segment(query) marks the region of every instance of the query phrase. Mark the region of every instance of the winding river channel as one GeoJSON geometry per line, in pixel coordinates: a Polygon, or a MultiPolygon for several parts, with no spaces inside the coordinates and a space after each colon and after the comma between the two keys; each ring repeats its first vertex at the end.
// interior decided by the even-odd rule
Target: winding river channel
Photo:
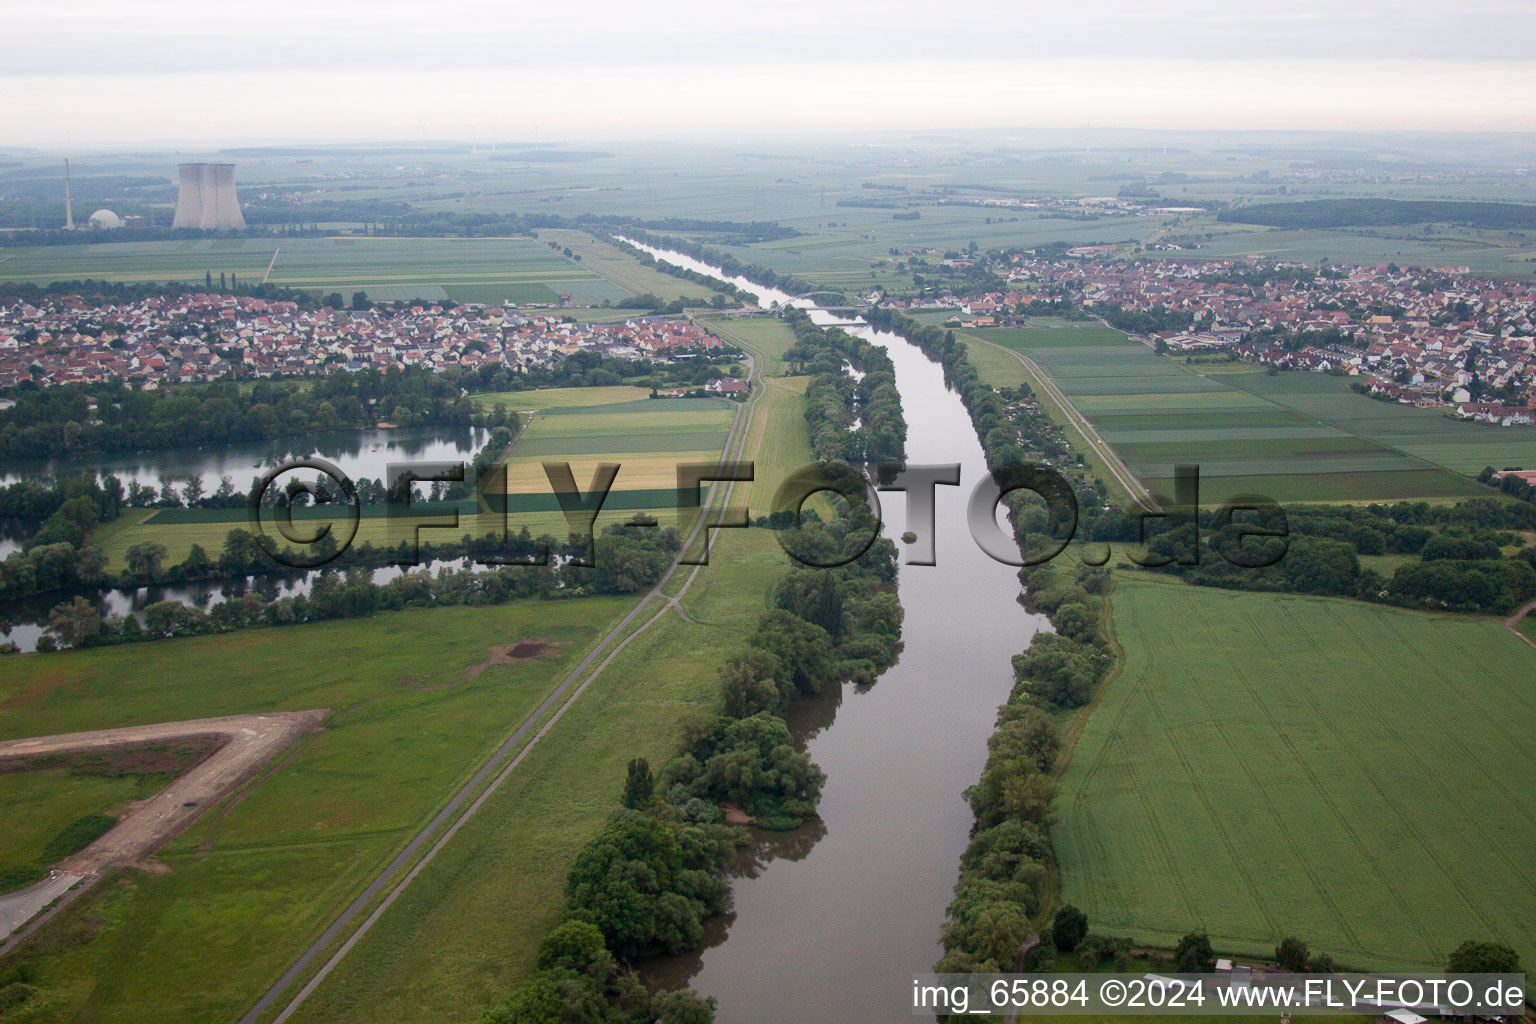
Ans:
{"type": "MultiPolygon", "coordinates": [[[[719,1024],[754,1021],[839,1022],[858,1020],[910,1021],[910,975],[931,970],[940,953],[939,934],[973,818],[961,792],[979,778],[997,710],[1012,686],[1011,658],[1049,623],[1021,607],[1016,569],[989,559],[970,538],[964,519],[967,497],[987,470],[983,453],[960,397],[945,386],[941,367],[901,337],[853,323],[780,291],[753,284],[678,253],[649,249],[667,262],[726,279],[766,304],[795,302],[822,324],[839,324],[889,350],[908,425],[908,464],[961,463],[961,486],[936,488],[936,566],[902,565],[898,587],[905,614],[901,660],[866,690],[851,686],[792,708],[789,723],[828,777],[819,806],[820,820],[792,833],[768,836],[742,857],[732,882],[732,911],[711,928],[702,952],[657,964],[646,973],[653,981],[691,986],[719,999],[719,1024]]],[[[881,494],[887,536],[907,530],[903,494],[881,494]]]]}

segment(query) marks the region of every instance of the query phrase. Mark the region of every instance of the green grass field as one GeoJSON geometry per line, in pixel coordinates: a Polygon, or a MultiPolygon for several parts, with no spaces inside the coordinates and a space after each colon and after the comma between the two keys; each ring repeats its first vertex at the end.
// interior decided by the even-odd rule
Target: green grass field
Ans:
{"type": "MultiPolygon", "coordinates": [[[[715,398],[651,400],[646,389],[622,387],[535,390],[478,396],[479,401],[493,406],[497,400],[536,411],[507,458],[510,528],[563,537],[569,532],[542,464],[546,461],[569,461],[578,487],[586,492],[598,463],[618,462],[621,467],[598,522],[599,529],[645,510],[667,526],[691,521],[692,511],[680,516],[675,503],[678,463],[717,461],[737,407],[733,401],[715,398]]],[[[167,547],[166,565],[184,561],[195,543],[216,558],[230,529],[249,527],[245,510],[133,510],[93,532],[92,541],[102,548],[112,566],[124,565],[129,547],[142,542],[157,542],[167,547]]],[[[391,546],[434,517],[430,514],[404,521],[387,516],[385,506],[368,506],[360,518],[354,543],[391,546]]],[[[466,511],[455,529],[435,528],[421,534],[424,540],[456,540],[483,527],[466,511]]]]}
{"type": "Polygon", "coordinates": [[[1535,789],[1536,655],[1495,621],[1431,615],[1337,600],[1225,591],[1126,579],[1122,573],[1113,596],[1115,634],[1125,653],[1125,667],[1094,706],[1062,780],[1056,838],[1065,900],[1085,909],[1095,929],[1168,946],[1195,926],[1207,929],[1220,950],[1266,955],[1283,935],[1297,935],[1347,965],[1364,969],[1438,969],[1451,949],[1468,937],[1509,943],[1529,961],[1536,953],[1530,922],[1536,911],[1536,816],[1527,797],[1535,789]]]}
{"type": "MultiPolygon", "coordinates": [[[[788,562],[767,531],[720,531],[708,566],[702,567],[682,602],[693,624],[669,614],[628,647],[549,736],[292,1019],[300,1022],[397,1020],[447,1024],[473,1019],[531,973],[535,942],[561,910],[563,878],[576,851],[614,808],[628,758],[641,754],[657,766],[677,747],[681,716],[713,702],[715,672],[722,659],[743,642],[766,607],[768,592],[788,562]]],[[[757,515],[787,473],[810,461],[809,439],[801,402],[805,378],[772,379],[756,410],[743,456],[757,462],[757,476],[747,499],[757,515]]]]}
{"type": "Polygon", "coordinates": [[[717,293],[712,289],[665,273],[642,264],[611,244],[600,241],[583,231],[560,229],[544,229],[539,232],[541,242],[553,241],[563,248],[570,248],[580,259],[581,266],[598,274],[616,286],[633,295],[653,294],[667,301],[681,297],[710,299],[717,293]]]}
{"type": "Polygon", "coordinates": [[[1033,321],[1031,326],[1023,328],[1007,328],[985,329],[984,336],[989,340],[1009,348],[1024,352],[1044,348],[1076,348],[1117,347],[1125,344],[1124,334],[1095,323],[1085,323],[1073,321],[1042,321],[1033,321]]]}
{"type": "MultiPolygon", "coordinates": [[[[67,768],[50,768],[0,774],[0,806],[5,807],[5,828],[0,831],[0,878],[13,871],[32,869],[39,879],[44,874],[46,848],[68,825],[91,813],[115,813],[132,801],[149,797],[169,780],[126,775],[114,777],[76,773],[67,768]]],[[[16,887],[0,885],[0,893],[16,887]]]]}
{"type": "Polygon", "coordinates": [[[725,656],[742,644],[765,609],[768,589],[785,568],[785,556],[767,531],[725,531],[683,603],[694,624],[670,614],[637,639],[602,675],[553,731],[292,1019],[297,1022],[408,1020],[421,1024],[463,1024],[501,999],[533,970],[535,943],[563,908],[563,880],[574,854],[616,807],[629,757],[644,756],[656,767],[677,748],[684,715],[713,705],[715,672],[725,656]]]}
{"type": "MultiPolygon", "coordinates": [[[[27,1021],[63,1021],[103,1014],[122,1021],[195,1021],[236,1018],[585,650],[630,605],[627,599],[588,599],[479,609],[453,608],[379,615],[369,619],[22,659],[0,681],[0,737],[267,709],[331,707],[328,731],[303,741],[270,779],[206,817],[157,855],[168,874],[124,872],[69,909],[29,956],[42,994],[29,1003],[27,1021]],[[471,674],[492,645],[533,637],[556,645],[544,656],[471,674]]],[[[754,626],[787,559],[767,531],[725,531],[682,602],[693,623],[670,613],[625,650],[317,993],[296,1020],[461,1021],[475,1017],[531,971],[533,946],[559,908],[569,859],[614,808],[628,758],[641,754],[658,764],[675,748],[684,715],[713,701],[715,669],[754,626]]],[[[799,378],[778,378],[757,405],[744,455],[760,461],[750,500],[767,500],[785,472],[810,460],[799,378]]],[[[625,415],[589,416],[580,411],[564,417],[576,435],[625,415]]],[[[706,408],[683,417],[723,414],[706,408]]]]}
{"type": "Polygon", "coordinates": [[[776,318],[757,316],[746,318],[732,318],[717,316],[706,316],[705,321],[710,330],[759,354],[764,362],[760,370],[764,377],[776,377],[786,373],[786,368],[782,355],[796,343],[792,333],[784,322],[776,318]]]}
{"type": "Polygon", "coordinates": [[[489,410],[500,404],[511,411],[536,411],[570,407],[588,407],[645,400],[649,398],[649,389],[631,386],[618,385],[606,387],[588,387],[554,388],[519,391],[474,394],[471,399],[477,408],[489,410]]]}
{"type": "Polygon", "coordinates": [[[341,291],[345,297],[360,289],[381,300],[420,298],[492,303],[555,303],[557,293],[570,293],[577,304],[594,305],[627,297],[630,292],[537,240],[525,238],[356,238],[257,239],[245,238],[16,248],[7,251],[11,258],[0,264],[0,279],[41,284],[83,278],[129,281],[184,281],[200,284],[210,272],[216,282],[224,271],[251,285],[262,280],[276,248],[279,253],[268,283],[318,291],[341,291]]]}
{"type": "Polygon", "coordinates": [[[0,735],[6,738],[216,715],[324,707],[333,711],[323,734],[303,739],[263,782],[229,799],[156,854],[165,873],[125,872],[92,891],[40,937],[37,952],[25,953],[44,995],[22,1020],[53,1021],[108,1016],[115,1021],[200,1021],[237,1018],[548,691],[605,628],[630,605],[630,599],[596,598],[473,609],[460,607],[382,614],[373,618],[11,660],[0,686],[0,735]],[[486,665],[492,645],[534,639],[548,642],[548,653],[526,660],[486,665]]]}
{"type": "MultiPolygon", "coordinates": [[[[1487,490],[1468,478],[1484,466],[1516,464],[1536,447],[1536,428],[1501,429],[1457,421],[1440,412],[1374,401],[1351,392],[1347,379],[1312,373],[1229,372],[1244,364],[1206,363],[1188,365],[1176,357],[1164,357],[1103,327],[1079,325],[967,331],[961,335],[995,342],[1034,358],[1133,471],[1154,490],[1167,493],[1176,463],[1200,466],[1202,500],[1219,502],[1238,494],[1261,494],[1283,501],[1442,499],[1483,494],[1487,490]]],[[[972,352],[987,352],[989,347],[972,345],[972,352]]]]}

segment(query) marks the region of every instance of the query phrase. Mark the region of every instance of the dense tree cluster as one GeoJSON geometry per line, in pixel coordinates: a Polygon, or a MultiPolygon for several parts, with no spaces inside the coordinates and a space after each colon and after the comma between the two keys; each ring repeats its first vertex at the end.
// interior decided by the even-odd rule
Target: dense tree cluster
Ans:
{"type": "MultiPolygon", "coordinates": [[[[138,302],[151,298],[178,298],[189,293],[189,284],[184,281],[152,282],[130,282],[89,279],[77,279],[41,285],[29,282],[0,281],[0,301],[18,300],[36,305],[54,296],[79,296],[85,303],[97,306],[138,302]]],[[[320,304],[314,293],[273,284],[253,284],[237,282],[223,289],[224,294],[255,297],[275,301],[293,302],[301,308],[315,308],[320,304]]],[[[86,320],[78,327],[84,334],[89,332],[90,324],[86,320]]]]}
{"type": "MultiPolygon", "coordinates": [[[[715,999],[700,997],[688,989],[653,993],[608,950],[603,930],[594,922],[574,913],[544,936],[537,951],[537,973],[500,1005],[483,1015],[477,1024],[710,1024],[714,1019],[715,999]]],[[[604,831],[602,846],[593,848],[583,868],[580,897],[600,896],[605,879],[597,873],[606,870],[610,876],[641,875],[656,881],[642,897],[632,898],[624,908],[637,932],[652,928],[660,938],[675,938],[678,922],[686,923],[699,896],[712,896],[712,891],[699,892],[689,887],[703,878],[717,881],[706,873],[691,867],[689,849],[712,841],[704,829],[686,829],[682,838],[669,831],[665,837],[646,828],[646,820],[633,815],[619,817],[604,831]]]]}
{"type": "Polygon", "coordinates": [[[1193,321],[1193,314],[1187,311],[1173,309],[1158,305],[1144,311],[1127,310],[1113,302],[1094,306],[1094,312],[1101,316],[1110,326],[1128,333],[1145,335],[1165,331],[1183,331],[1189,329],[1193,321]]]}
{"type": "MultiPolygon", "coordinates": [[[[537,559],[552,551],[568,557],[538,564],[407,572],[385,583],[372,583],[368,568],[419,554],[405,543],[393,550],[366,542],[349,550],[317,576],[307,593],[280,596],[271,581],[285,570],[271,559],[262,543],[242,528],[229,531],[222,554],[215,560],[195,543],[186,561],[164,568],[165,547],[152,541],[134,545],[127,551],[127,566],[115,580],[100,570],[94,580],[77,579],[78,584],[116,582],[124,586],[214,578],[257,576],[249,590],[205,610],[173,599],[147,606],[142,624],[134,615],[101,618],[93,602],[78,596],[54,607],[40,650],[103,645],[371,615],[376,612],[449,605],[488,605],[523,599],[571,599],[593,594],[635,593],[657,584],[681,546],[675,529],[634,528],[626,524],[612,524],[595,541],[595,566],[582,566],[569,559],[585,549],[585,539],[574,537],[562,545],[550,537],[464,537],[460,542],[420,545],[419,558],[426,562],[466,558],[537,559]]],[[[0,602],[13,599],[29,583],[40,590],[46,573],[62,577],[70,568],[68,544],[41,546],[0,562],[0,602]]],[[[77,574],[98,549],[88,547],[74,553],[77,574]]]]}
{"type": "Polygon", "coordinates": [[[1536,503],[1536,486],[1512,474],[1506,474],[1496,482],[1493,478],[1498,471],[1489,465],[1477,475],[1480,482],[1499,489],[1504,493],[1528,503],[1536,503]]]}
{"type": "Polygon", "coordinates": [[[1084,566],[1079,569],[1074,580],[1065,580],[1065,572],[1048,566],[1020,573],[1029,590],[1030,608],[1048,615],[1056,632],[1036,635],[1029,648],[1012,659],[1018,688],[1047,707],[1076,708],[1088,702],[1113,665],[1113,655],[1099,625],[1104,612],[1103,594],[1108,584],[1109,572],[1084,566]]]}
{"type": "Polygon", "coordinates": [[[793,372],[814,375],[806,390],[805,415],[810,428],[812,452],[819,462],[900,462],[903,457],[907,429],[895,380],[894,366],[884,348],[834,328],[820,328],[800,309],[788,309],[784,315],[797,340],[783,355],[793,372]],[[845,373],[845,366],[861,372],[862,378],[845,373]]]}
{"type": "Polygon", "coordinates": [[[0,411],[0,458],[28,458],[258,441],[320,430],[369,427],[383,420],[399,425],[469,425],[477,421],[475,407],[452,376],[415,367],[383,373],[370,369],[353,374],[335,374],[305,383],[262,381],[245,390],[233,381],[181,385],[153,390],[135,390],[120,384],[15,389],[15,406],[0,411]]]}
{"type": "MultiPolygon", "coordinates": [[[[600,833],[581,848],[566,878],[566,913],[540,944],[538,971],[480,1024],[654,1024],[709,1024],[715,1004],[686,990],[652,995],[621,966],[641,956],[689,951],[701,941],[704,919],[723,910],[728,890],[720,875],[724,857],[746,834],[723,824],[725,803],[745,811],[762,828],[789,829],[813,816],[824,776],[806,754],[798,749],[780,712],[795,698],[855,679],[870,681],[893,662],[899,647],[901,608],[890,589],[896,577],[896,545],[882,538],[854,563],[834,569],[790,571],[773,590],[773,610],[763,617],[747,646],[730,657],[719,671],[719,711],[687,725],[682,749],[655,775],[643,758],[629,761],[619,809],[600,833]]],[[[808,514],[802,528],[813,534],[839,529],[808,514]]],[[[837,518],[856,518],[862,506],[853,505],[837,518]]]]}
{"type": "MultiPolygon", "coordinates": [[[[1285,511],[1283,524],[1290,538],[1240,537],[1254,523],[1221,523],[1218,510],[1201,510],[1201,541],[1195,548],[1191,521],[1152,520],[1148,524],[1148,553],[1172,560],[1160,570],[1180,575],[1189,582],[1232,589],[1282,591],[1352,598],[1407,607],[1478,614],[1505,614],[1536,596],[1536,547],[1528,546],[1520,533],[1536,529],[1536,508],[1515,502],[1478,498],[1447,506],[1407,502],[1386,506],[1293,506],[1285,511]],[[1359,555],[1414,554],[1419,559],[1397,566],[1390,578],[1360,564],[1359,555]],[[1234,565],[1221,555],[1238,552],[1261,567],[1234,565]],[[1179,565],[1180,556],[1198,549],[1198,565],[1179,565]]],[[[1098,539],[1133,535],[1128,523],[1106,524],[1098,539]]]]}

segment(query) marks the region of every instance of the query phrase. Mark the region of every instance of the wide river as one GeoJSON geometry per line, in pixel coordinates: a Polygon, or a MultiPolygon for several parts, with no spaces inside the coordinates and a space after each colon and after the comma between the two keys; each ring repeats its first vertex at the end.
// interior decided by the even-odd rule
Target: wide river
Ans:
{"type": "MultiPolygon", "coordinates": [[[[993,561],[974,544],[965,526],[966,498],[986,472],[985,459],[965,408],[944,382],[941,368],[909,342],[861,323],[846,328],[886,347],[893,361],[908,427],[908,464],[960,463],[961,486],[936,488],[936,566],[901,566],[898,586],[905,616],[901,659],[866,691],[847,685],[842,693],[796,706],[790,722],[827,776],[816,822],[796,832],[767,838],[744,858],[732,883],[732,913],[710,930],[702,953],[661,963],[645,973],[654,980],[683,984],[719,999],[719,1024],[767,1021],[843,1024],[859,1021],[910,1021],[910,975],[931,970],[940,953],[939,934],[973,818],[961,792],[980,776],[997,708],[1012,686],[1011,660],[1048,622],[1023,610],[1016,568],[993,561]]],[[[673,264],[721,277],[757,296],[760,304],[796,302],[822,324],[843,323],[839,316],[673,252],[649,251],[673,264]]],[[[886,534],[895,537],[907,529],[903,494],[882,493],[886,534]]]]}

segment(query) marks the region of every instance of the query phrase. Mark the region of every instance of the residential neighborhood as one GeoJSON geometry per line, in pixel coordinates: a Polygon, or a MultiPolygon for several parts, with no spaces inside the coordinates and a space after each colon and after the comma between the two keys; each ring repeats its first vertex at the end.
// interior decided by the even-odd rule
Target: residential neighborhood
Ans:
{"type": "Polygon", "coordinates": [[[76,296],[50,296],[36,302],[0,301],[0,388],[31,381],[43,386],[123,380],[145,388],[230,377],[271,378],[411,366],[475,369],[492,363],[516,372],[551,366],[572,353],[590,351],[618,359],[687,360],[722,347],[718,338],[686,318],[636,317],[613,323],[580,323],[563,316],[533,315],[504,307],[417,305],[405,308],[303,310],[294,302],[193,292],[173,298],[149,298],[129,303],[96,305],[76,296]]]}
{"type": "Polygon", "coordinates": [[[997,261],[994,270],[1012,286],[1008,292],[884,300],[881,304],[908,309],[954,309],[951,326],[988,327],[1025,322],[1034,301],[1067,299],[1076,307],[1125,320],[1122,314],[1149,314],[1189,324],[1181,329],[1146,331],[1138,336],[1164,353],[1191,357],[1217,352],[1283,370],[1304,370],[1358,377],[1360,389],[1377,397],[1413,405],[1452,406],[1462,417],[1502,425],[1532,423],[1536,410],[1536,286],[1475,276],[1465,267],[1426,269],[1380,264],[1370,267],[1180,258],[1105,261],[1096,247],[1080,247],[1057,257],[1016,252],[997,261]]]}

